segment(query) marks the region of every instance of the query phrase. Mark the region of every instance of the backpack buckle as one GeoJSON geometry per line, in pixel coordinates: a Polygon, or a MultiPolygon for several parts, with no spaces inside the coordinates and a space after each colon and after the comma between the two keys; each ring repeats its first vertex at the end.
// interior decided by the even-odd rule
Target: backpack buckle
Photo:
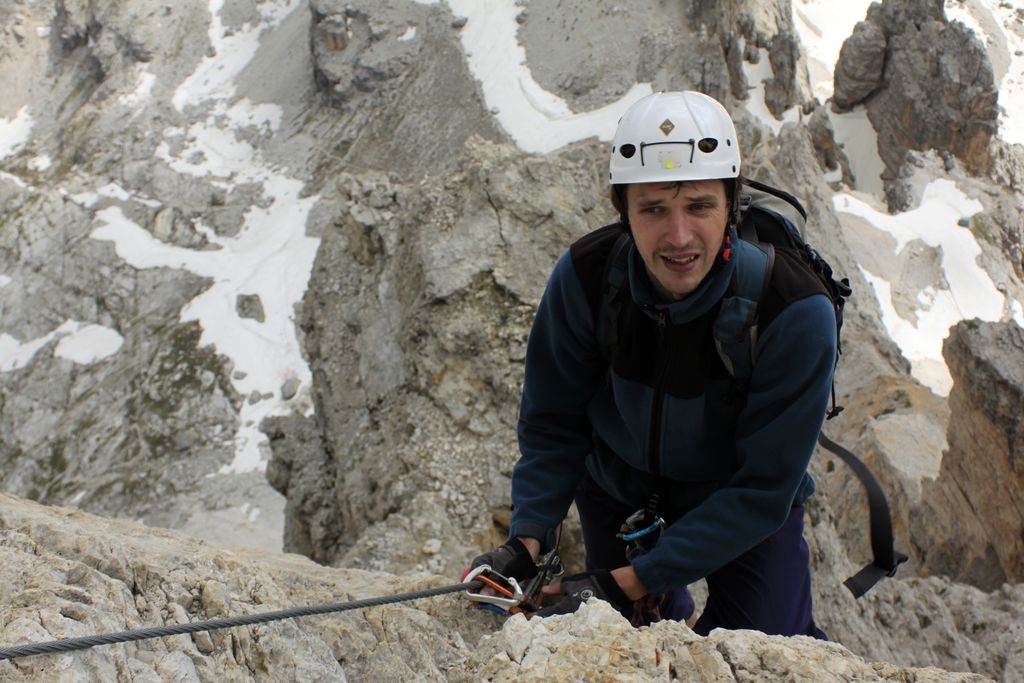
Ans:
{"type": "Polygon", "coordinates": [[[895,550],[892,566],[886,576],[893,579],[896,575],[900,566],[901,565],[909,560],[908,556],[895,550]]]}

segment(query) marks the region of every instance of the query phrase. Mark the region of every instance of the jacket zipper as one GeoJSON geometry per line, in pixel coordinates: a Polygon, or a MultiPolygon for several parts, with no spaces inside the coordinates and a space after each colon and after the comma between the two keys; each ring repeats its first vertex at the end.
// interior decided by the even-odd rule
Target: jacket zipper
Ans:
{"type": "Polygon", "coordinates": [[[648,469],[654,476],[660,476],[660,469],[659,455],[661,431],[660,427],[662,408],[670,356],[665,347],[665,338],[666,316],[665,311],[660,311],[657,318],[658,330],[658,344],[661,361],[659,374],[652,405],[651,418],[649,437],[648,469]]]}

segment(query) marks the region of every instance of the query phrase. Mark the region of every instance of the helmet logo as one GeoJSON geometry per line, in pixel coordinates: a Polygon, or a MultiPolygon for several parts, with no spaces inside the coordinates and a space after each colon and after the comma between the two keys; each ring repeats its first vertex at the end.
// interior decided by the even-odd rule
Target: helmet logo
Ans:
{"type": "Polygon", "coordinates": [[[674,130],[675,126],[668,118],[660,124],[659,128],[664,135],[667,136],[674,130]]]}

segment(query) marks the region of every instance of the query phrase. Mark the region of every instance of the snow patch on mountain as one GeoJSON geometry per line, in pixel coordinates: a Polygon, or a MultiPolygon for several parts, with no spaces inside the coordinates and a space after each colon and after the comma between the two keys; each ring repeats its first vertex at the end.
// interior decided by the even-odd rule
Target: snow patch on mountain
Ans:
{"type": "Polygon", "coordinates": [[[871,273],[861,265],[860,270],[871,285],[882,311],[883,324],[912,366],[912,375],[937,394],[947,396],[953,382],[942,356],[942,344],[951,326],[964,319],[977,318],[988,321],[1002,320],[1006,298],[978,262],[981,249],[971,230],[958,224],[984,209],[982,203],[966,196],[952,180],[938,179],[927,184],[919,207],[893,216],[879,211],[851,194],[839,193],[834,196],[833,205],[839,215],[848,214],[866,219],[871,225],[895,239],[894,254],[899,257],[912,242],[920,242],[939,250],[941,257],[941,272],[936,280],[916,292],[894,291],[888,278],[899,278],[899,273],[871,273]],[[897,293],[905,305],[908,300],[916,303],[909,317],[898,312],[896,302],[897,293]]]}
{"type": "Polygon", "coordinates": [[[0,372],[8,372],[21,369],[27,366],[39,351],[54,340],[59,340],[53,351],[53,356],[66,359],[78,364],[86,365],[98,362],[118,352],[123,344],[123,337],[115,330],[97,324],[87,324],[69,319],[45,336],[23,342],[6,333],[0,334],[0,372]]]}
{"type": "Polygon", "coordinates": [[[0,119],[0,159],[10,156],[18,151],[30,140],[33,123],[33,118],[30,113],[27,106],[23,106],[12,119],[0,119]]]}
{"type": "Polygon", "coordinates": [[[253,59],[259,48],[262,34],[279,26],[289,15],[303,4],[301,0],[262,2],[255,5],[262,19],[256,23],[246,23],[239,29],[226,29],[220,15],[225,0],[209,0],[209,11],[211,18],[208,32],[211,48],[197,68],[177,89],[171,102],[179,112],[188,104],[196,104],[211,99],[230,99],[235,93],[235,79],[253,59]]]}
{"type": "Polygon", "coordinates": [[[536,82],[527,64],[525,51],[517,38],[518,25],[515,18],[524,9],[514,0],[494,0],[485,5],[474,0],[446,0],[453,14],[468,19],[459,36],[470,70],[481,85],[486,104],[499,123],[523,151],[533,153],[548,153],[573,142],[595,136],[602,140],[611,140],[618,120],[629,106],[637,100],[653,92],[650,83],[634,84],[623,97],[608,105],[588,112],[574,113],[564,99],[544,89],[536,82]]]}

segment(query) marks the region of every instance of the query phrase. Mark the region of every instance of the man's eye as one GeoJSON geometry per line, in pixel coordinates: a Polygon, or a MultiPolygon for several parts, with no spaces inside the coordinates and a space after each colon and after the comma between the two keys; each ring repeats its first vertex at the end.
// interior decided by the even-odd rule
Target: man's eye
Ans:
{"type": "Polygon", "coordinates": [[[651,207],[647,207],[641,210],[642,213],[653,214],[659,213],[662,211],[662,207],[658,206],[653,206],[651,207]]]}
{"type": "Polygon", "coordinates": [[[712,207],[708,204],[704,203],[699,203],[690,205],[690,210],[692,211],[699,212],[707,210],[712,207]]]}

